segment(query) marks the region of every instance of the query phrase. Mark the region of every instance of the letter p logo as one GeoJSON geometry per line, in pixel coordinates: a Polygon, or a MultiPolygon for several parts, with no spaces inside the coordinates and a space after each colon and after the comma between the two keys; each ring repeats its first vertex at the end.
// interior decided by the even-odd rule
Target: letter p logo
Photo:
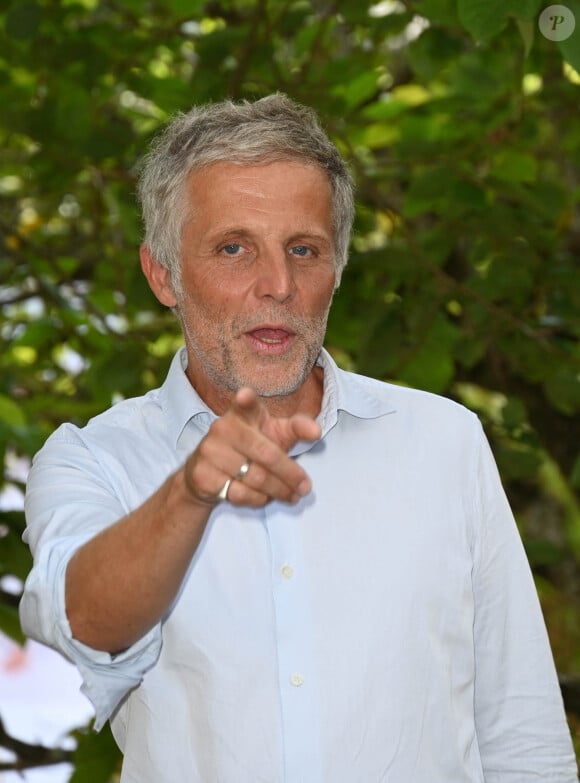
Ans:
{"type": "Polygon", "coordinates": [[[538,19],[538,26],[541,33],[548,39],[554,41],[562,41],[567,39],[573,34],[575,27],[575,17],[572,11],[567,7],[563,5],[550,5],[543,10],[538,19]]]}

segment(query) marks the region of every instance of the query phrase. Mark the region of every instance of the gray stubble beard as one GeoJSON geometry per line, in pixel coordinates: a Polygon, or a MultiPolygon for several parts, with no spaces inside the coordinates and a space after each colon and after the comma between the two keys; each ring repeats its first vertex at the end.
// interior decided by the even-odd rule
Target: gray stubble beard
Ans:
{"type": "MultiPolygon", "coordinates": [[[[299,336],[295,339],[302,341],[305,348],[305,356],[302,368],[294,378],[289,378],[286,383],[274,387],[262,386],[253,379],[244,376],[242,372],[236,373],[230,344],[223,333],[219,336],[220,351],[223,367],[223,371],[211,360],[207,353],[199,347],[189,323],[181,315],[183,309],[178,305],[179,318],[188,348],[194,353],[206,374],[217,388],[235,394],[241,387],[248,386],[254,389],[258,396],[268,398],[288,396],[298,390],[305,382],[315,365],[323,344],[330,305],[322,316],[312,326],[319,327],[314,330],[320,332],[316,341],[311,344],[299,336]]],[[[283,319],[298,335],[304,334],[306,325],[299,319],[287,317],[283,319]]],[[[250,329],[253,324],[248,324],[234,330],[241,335],[238,339],[242,339],[247,325],[250,329]]],[[[283,357],[269,357],[270,362],[279,362],[281,366],[287,360],[283,357]]],[[[272,318],[273,323],[279,319],[272,318]]]]}

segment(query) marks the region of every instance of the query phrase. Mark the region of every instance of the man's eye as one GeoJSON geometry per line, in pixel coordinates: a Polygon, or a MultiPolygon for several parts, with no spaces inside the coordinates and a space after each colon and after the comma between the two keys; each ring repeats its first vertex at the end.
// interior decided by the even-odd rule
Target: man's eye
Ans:
{"type": "Polygon", "coordinates": [[[222,251],[228,255],[235,255],[239,253],[241,249],[241,245],[238,243],[229,243],[223,247],[222,251]]]}
{"type": "Polygon", "coordinates": [[[303,245],[299,245],[291,248],[291,253],[298,256],[302,257],[306,257],[311,254],[312,250],[308,247],[303,245]]]}

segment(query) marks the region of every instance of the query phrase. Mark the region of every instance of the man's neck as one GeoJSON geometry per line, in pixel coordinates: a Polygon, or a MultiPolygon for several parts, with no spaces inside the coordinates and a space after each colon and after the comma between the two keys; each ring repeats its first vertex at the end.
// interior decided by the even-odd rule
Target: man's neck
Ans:
{"type": "MultiPolygon", "coordinates": [[[[324,387],[324,371],[321,366],[315,365],[303,384],[293,392],[287,395],[261,396],[260,398],[272,416],[281,418],[300,413],[316,418],[321,411],[324,387]]],[[[213,412],[220,416],[226,412],[232,403],[234,393],[227,389],[223,389],[197,378],[189,365],[185,372],[189,381],[200,397],[213,412]]]]}

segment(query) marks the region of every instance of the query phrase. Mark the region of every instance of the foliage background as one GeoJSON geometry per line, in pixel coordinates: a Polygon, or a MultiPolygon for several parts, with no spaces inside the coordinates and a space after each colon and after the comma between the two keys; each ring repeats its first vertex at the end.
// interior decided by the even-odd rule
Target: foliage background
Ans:
{"type": "MultiPolygon", "coordinates": [[[[566,0],[578,23],[575,33],[561,44],[542,37],[536,24],[542,0],[433,0],[371,3],[360,0],[16,0],[0,5],[0,76],[0,301],[2,308],[0,370],[0,458],[5,463],[4,482],[15,486],[14,459],[29,458],[62,420],[81,422],[120,399],[160,384],[179,339],[174,318],[158,306],[141,276],[137,253],[141,230],[134,198],[136,165],[151,136],[175,111],[222,97],[255,98],[279,89],[317,109],[327,129],[349,161],[358,183],[358,213],[351,260],[331,315],[327,345],[343,367],[448,395],[477,411],[485,424],[533,566],[576,736],[574,678],[580,670],[580,460],[578,454],[579,373],[580,129],[580,0],[566,0]]],[[[24,579],[31,562],[20,538],[24,523],[20,512],[4,512],[0,532],[0,628],[21,641],[12,576],[24,579]]],[[[74,781],[112,781],[119,758],[109,736],[80,731],[74,781]]],[[[38,747],[19,754],[22,767],[53,761],[38,747]]]]}

